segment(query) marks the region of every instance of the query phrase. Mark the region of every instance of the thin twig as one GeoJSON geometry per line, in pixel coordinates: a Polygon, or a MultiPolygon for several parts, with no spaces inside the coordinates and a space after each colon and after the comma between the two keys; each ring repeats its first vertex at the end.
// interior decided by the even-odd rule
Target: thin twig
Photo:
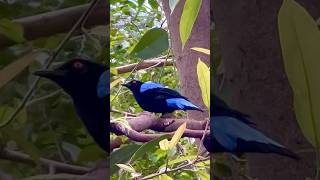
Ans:
{"type": "MultiPolygon", "coordinates": [[[[76,22],[72,28],[54,51],[54,53],[49,58],[45,66],[44,65],[44,69],[48,69],[65,45],[71,37],[80,24],[82,24],[86,17],[90,15],[91,10],[96,4],[99,0],[93,0],[89,7],[88,8],[81,16],[77,22],[76,22]]],[[[22,101],[19,105],[11,115],[4,125],[0,127],[3,127],[9,124],[19,113],[23,108],[29,99],[33,94],[34,91],[37,86],[38,82],[39,84],[40,77],[36,77],[28,91],[24,97],[22,101]]]]}
{"type": "Polygon", "coordinates": [[[196,165],[194,164],[198,163],[203,162],[210,159],[210,157],[205,157],[207,158],[200,159],[195,162],[192,162],[178,167],[171,170],[167,170],[167,171],[157,173],[146,176],[140,179],[140,180],[144,180],[151,179],[155,177],[159,176],[163,174],[166,174],[171,172],[175,172],[190,166],[196,165]]]}

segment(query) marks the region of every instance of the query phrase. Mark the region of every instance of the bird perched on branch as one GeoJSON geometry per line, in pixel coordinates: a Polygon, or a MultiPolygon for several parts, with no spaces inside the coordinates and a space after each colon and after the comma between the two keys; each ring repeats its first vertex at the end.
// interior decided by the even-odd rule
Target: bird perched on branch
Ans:
{"type": "Polygon", "coordinates": [[[131,90],[136,100],[142,109],[146,111],[157,113],[163,113],[161,114],[171,113],[176,110],[192,110],[203,111],[199,107],[190,102],[187,98],[181,95],[176,91],[165,87],[161,84],[153,82],[142,82],[137,80],[133,80],[123,85],[131,90]]]}
{"type": "Polygon", "coordinates": [[[71,96],[76,110],[81,119],[88,131],[95,141],[103,150],[108,151],[107,146],[110,144],[107,142],[108,136],[108,128],[109,124],[107,121],[110,107],[108,98],[110,93],[109,86],[110,81],[109,70],[104,66],[87,60],[79,59],[74,59],[67,62],[61,66],[53,70],[44,70],[36,71],[34,74],[41,77],[44,77],[53,81],[58,84],[61,88],[71,96]]]}
{"type": "Polygon", "coordinates": [[[254,124],[247,120],[249,116],[233,109],[229,108],[226,103],[214,95],[210,95],[213,99],[212,115],[210,125],[211,136],[206,138],[204,145],[209,152],[217,153],[220,152],[228,152],[236,154],[243,153],[273,153],[278,154],[289,157],[295,159],[300,159],[297,155],[282,145],[268,137],[261,132],[256,129],[254,124]]]}

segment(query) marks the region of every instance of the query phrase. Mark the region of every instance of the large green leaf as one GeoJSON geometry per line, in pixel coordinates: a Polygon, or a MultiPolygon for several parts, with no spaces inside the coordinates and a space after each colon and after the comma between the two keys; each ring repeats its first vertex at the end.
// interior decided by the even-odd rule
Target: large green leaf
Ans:
{"type": "Polygon", "coordinates": [[[186,0],[183,11],[181,16],[180,23],[180,37],[182,44],[182,46],[183,48],[189,37],[192,31],[193,26],[197,17],[201,6],[202,0],[186,0]]]}
{"type": "Polygon", "coordinates": [[[304,135],[313,145],[319,149],[320,129],[320,85],[319,81],[320,73],[319,69],[320,67],[320,33],[316,24],[312,17],[307,12],[304,8],[292,0],[284,0],[284,1],[280,10],[278,19],[279,27],[279,31],[285,70],[294,93],[294,105],[296,117],[304,135]]]}
{"type": "Polygon", "coordinates": [[[25,41],[24,37],[24,33],[23,28],[19,23],[11,21],[12,20],[6,19],[0,19],[0,34],[1,34],[14,41],[18,43],[25,41]]]}
{"type": "Polygon", "coordinates": [[[143,144],[133,155],[130,160],[130,163],[132,163],[139,158],[145,156],[146,152],[147,152],[151,149],[152,149],[159,144],[160,141],[164,139],[169,137],[169,135],[165,135],[163,136],[159,137],[161,138],[155,139],[153,140],[143,144]]]}
{"type": "Polygon", "coordinates": [[[146,32],[140,40],[129,53],[129,54],[142,59],[146,59],[155,57],[159,55],[163,52],[168,49],[169,45],[168,36],[168,32],[161,28],[154,28],[146,32]]]}
{"type": "Polygon", "coordinates": [[[122,147],[118,150],[111,153],[110,156],[110,174],[112,174],[116,173],[119,169],[119,167],[115,165],[118,164],[122,164],[127,162],[135,152],[139,149],[140,145],[132,144],[124,147],[122,147]]]}

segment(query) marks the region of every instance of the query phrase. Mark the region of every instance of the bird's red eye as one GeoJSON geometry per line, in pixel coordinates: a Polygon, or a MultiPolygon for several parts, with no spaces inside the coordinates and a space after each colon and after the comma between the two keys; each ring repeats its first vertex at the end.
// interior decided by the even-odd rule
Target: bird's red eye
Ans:
{"type": "Polygon", "coordinates": [[[78,70],[83,68],[83,64],[80,62],[77,61],[73,63],[73,67],[78,70]]]}

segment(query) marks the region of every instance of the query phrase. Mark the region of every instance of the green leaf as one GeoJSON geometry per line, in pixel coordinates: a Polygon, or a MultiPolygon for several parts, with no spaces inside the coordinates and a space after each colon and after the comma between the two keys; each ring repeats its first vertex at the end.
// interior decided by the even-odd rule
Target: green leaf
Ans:
{"type": "Polygon", "coordinates": [[[155,57],[159,55],[163,52],[168,49],[169,45],[168,36],[168,32],[161,28],[153,28],[145,33],[138,43],[129,51],[129,54],[142,59],[147,59],[155,57]]]}
{"type": "Polygon", "coordinates": [[[161,169],[167,166],[167,165],[171,166],[175,164],[184,162],[188,160],[190,160],[190,161],[195,159],[196,158],[198,157],[195,155],[188,155],[190,156],[185,156],[179,157],[176,159],[172,160],[167,163],[160,166],[159,169],[161,169]]]}
{"type": "Polygon", "coordinates": [[[204,103],[207,107],[209,110],[210,108],[210,70],[205,63],[202,62],[200,58],[198,60],[197,68],[197,72],[199,85],[201,89],[202,94],[202,98],[204,103]]]}
{"type": "Polygon", "coordinates": [[[159,142],[164,139],[169,137],[168,135],[164,135],[157,139],[155,139],[146,143],[145,143],[135,152],[134,153],[130,160],[130,163],[132,163],[139,158],[144,156],[146,152],[147,152],[151,149],[158,145],[159,142]]]}
{"type": "Polygon", "coordinates": [[[180,0],[169,0],[169,5],[171,12],[171,14],[174,10],[176,6],[180,0]]]}
{"type": "Polygon", "coordinates": [[[11,40],[17,42],[17,43],[21,43],[21,42],[25,41],[24,35],[24,31],[22,26],[19,23],[11,21],[12,20],[6,19],[0,19],[0,34],[1,34],[5,36],[11,40]]]}
{"type": "Polygon", "coordinates": [[[230,167],[224,163],[220,162],[215,162],[213,166],[213,174],[218,177],[228,177],[232,176],[232,171],[230,167]]]}
{"type": "Polygon", "coordinates": [[[138,149],[140,146],[141,145],[131,144],[126,146],[120,148],[120,149],[115,151],[110,154],[110,174],[112,174],[116,173],[119,169],[119,167],[114,164],[117,164],[126,163],[131,157],[138,149]]]}
{"type": "Polygon", "coordinates": [[[148,0],[149,5],[154,9],[158,9],[159,5],[157,1],[158,0],[148,0]]]}
{"type": "Polygon", "coordinates": [[[142,6],[145,1],[146,0],[138,0],[138,5],[141,6],[142,6]]]}
{"type": "Polygon", "coordinates": [[[3,128],[4,133],[11,139],[16,142],[19,148],[25,152],[36,162],[38,162],[40,159],[40,151],[33,143],[29,141],[25,135],[25,134],[22,133],[22,131],[15,130],[15,131],[8,130],[3,128]]]}
{"type": "Polygon", "coordinates": [[[162,174],[162,175],[157,176],[152,179],[154,180],[173,180],[171,177],[166,174],[162,174]]]}
{"type": "Polygon", "coordinates": [[[204,170],[200,170],[197,172],[200,178],[200,180],[210,180],[210,173],[209,173],[204,170]]]}
{"type": "Polygon", "coordinates": [[[202,2],[202,0],[186,0],[183,11],[181,16],[180,23],[180,29],[179,27],[180,33],[180,37],[182,44],[182,49],[189,38],[190,34],[191,36],[192,29],[198,15],[202,2]]]}
{"type": "Polygon", "coordinates": [[[304,135],[313,146],[314,146],[319,150],[320,146],[319,145],[320,134],[319,130],[320,126],[320,86],[319,79],[320,73],[319,69],[320,65],[320,53],[319,49],[320,45],[320,33],[316,23],[306,10],[297,3],[291,0],[284,0],[280,10],[278,18],[280,39],[281,43],[283,59],[287,76],[294,93],[294,106],[296,117],[304,135]]]}

